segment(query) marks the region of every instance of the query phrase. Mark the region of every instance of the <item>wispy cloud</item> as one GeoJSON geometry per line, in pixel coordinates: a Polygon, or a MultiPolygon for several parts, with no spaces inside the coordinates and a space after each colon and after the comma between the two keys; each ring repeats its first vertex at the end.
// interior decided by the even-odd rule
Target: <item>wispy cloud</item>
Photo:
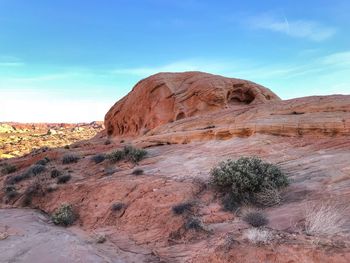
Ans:
{"type": "Polygon", "coordinates": [[[324,64],[334,66],[350,66],[350,51],[346,51],[344,52],[339,52],[331,54],[322,58],[321,61],[324,64]]]}
{"type": "Polygon", "coordinates": [[[306,20],[289,20],[284,16],[278,17],[270,15],[265,14],[249,18],[248,23],[252,28],[257,29],[269,30],[275,32],[282,33],[288,35],[292,37],[308,39],[314,41],[323,41],[328,39],[332,37],[336,33],[336,29],[334,27],[326,26],[314,21],[306,20]]]}
{"type": "Polygon", "coordinates": [[[0,55],[0,67],[14,67],[23,66],[24,64],[24,62],[19,59],[19,58],[11,56],[6,56],[0,55]]]}

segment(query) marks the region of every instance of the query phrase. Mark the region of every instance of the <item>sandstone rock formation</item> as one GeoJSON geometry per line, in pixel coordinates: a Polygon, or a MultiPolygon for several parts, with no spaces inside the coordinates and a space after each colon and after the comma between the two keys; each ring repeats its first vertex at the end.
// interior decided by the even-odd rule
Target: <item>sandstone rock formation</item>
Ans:
{"type": "MultiPolygon", "coordinates": [[[[71,149],[59,148],[35,152],[22,157],[9,159],[6,163],[18,167],[16,172],[0,175],[0,185],[4,186],[0,194],[0,208],[21,207],[28,191],[39,183],[41,191],[32,196],[30,208],[37,208],[51,215],[62,203],[70,203],[79,215],[78,222],[71,228],[59,232],[62,238],[78,228],[88,235],[104,234],[107,240],[105,244],[87,246],[84,255],[98,256],[103,255],[106,262],[168,262],[172,263],[233,262],[250,263],[254,262],[309,263],[350,263],[350,209],[334,210],[334,214],[340,213],[346,221],[338,235],[305,234],[305,215],[310,204],[324,204],[331,200],[341,203],[342,208],[348,206],[350,199],[350,96],[337,95],[309,97],[283,101],[261,86],[243,81],[250,88],[231,100],[227,97],[231,80],[217,76],[191,72],[182,74],[158,74],[140,82],[129,95],[116,104],[106,116],[106,127],[111,138],[107,140],[107,133],[100,133],[92,139],[76,143],[71,149]],[[281,204],[263,209],[270,221],[266,228],[272,236],[268,243],[258,244],[247,238],[246,232],[252,228],[243,221],[239,213],[225,212],[220,194],[208,184],[211,169],[221,161],[238,158],[244,156],[256,156],[279,165],[291,181],[291,185],[281,192],[281,204]],[[96,163],[92,157],[100,157],[130,145],[147,148],[147,158],[135,164],[126,160],[112,163],[107,160],[96,163]],[[7,186],[8,178],[25,174],[31,166],[44,158],[50,159],[44,172],[34,177],[25,179],[12,186],[7,186]],[[50,174],[54,169],[71,175],[71,179],[65,184],[57,184],[50,174]],[[181,216],[173,212],[173,206],[192,201],[194,207],[181,216]],[[203,228],[199,230],[186,228],[188,221],[194,218],[201,221],[203,228]],[[81,156],[77,163],[63,164],[62,157],[68,154],[81,156]],[[124,204],[118,212],[112,209],[115,203],[124,204]],[[12,198],[6,191],[6,187],[17,192],[12,198]],[[135,169],[143,169],[143,175],[134,175],[135,169]],[[251,91],[256,95],[253,100],[247,98],[251,91]],[[143,112],[140,104],[147,108],[143,112]]],[[[23,224],[23,219],[32,218],[25,215],[30,209],[8,212],[0,222],[0,235],[5,237],[5,260],[22,262],[32,256],[28,247],[28,239],[19,229],[32,233],[43,232],[38,224],[23,224]],[[20,255],[7,251],[6,247],[16,247],[20,255]]],[[[81,255],[82,247],[75,244],[88,240],[83,237],[70,238],[73,249],[66,248],[68,244],[55,243],[67,249],[67,256],[73,254],[76,246],[76,255],[81,255]]],[[[48,250],[45,242],[38,242],[35,247],[40,259],[61,252],[48,250]]],[[[50,238],[52,230],[45,218],[43,227],[48,231],[46,238],[50,238]]],[[[5,161],[0,161],[0,167],[6,167],[5,161]]]]}
{"type": "Polygon", "coordinates": [[[232,108],[243,105],[253,105],[275,101],[280,101],[279,97],[268,89],[252,82],[244,80],[230,78],[199,72],[186,72],[184,73],[161,73],[154,75],[139,82],[128,95],[114,105],[105,116],[105,124],[108,135],[117,136],[129,136],[142,135],[158,126],[178,120],[211,112],[226,108],[232,108]]]}

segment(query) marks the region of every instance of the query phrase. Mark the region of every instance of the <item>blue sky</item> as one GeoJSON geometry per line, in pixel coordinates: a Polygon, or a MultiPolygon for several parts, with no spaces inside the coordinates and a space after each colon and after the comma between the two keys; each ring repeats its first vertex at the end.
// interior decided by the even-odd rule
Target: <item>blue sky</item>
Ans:
{"type": "Polygon", "coordinates": [[[310,95],[341,94],[350,94],[350,0],[266,1],[147,0],[62,0],[58,1],[36,0],[0,0],[0,121],[41,122],[70,122],[100,120],[115,101],[127,94],[138,80],[161,71],[178,71],[197,70],[255,81],[271,89],[284,99],[310,95]]]}

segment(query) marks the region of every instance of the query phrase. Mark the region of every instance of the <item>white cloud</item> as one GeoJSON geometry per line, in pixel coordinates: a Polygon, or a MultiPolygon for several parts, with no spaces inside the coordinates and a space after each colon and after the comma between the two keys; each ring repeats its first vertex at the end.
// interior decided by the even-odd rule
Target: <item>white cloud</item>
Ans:
{"type": "Polygon", "coordinates": [[[336,28],[322,25],[318,22],[306,20],[289,20],[285,17],[279,18],[269,15],[260,15],[249,19],[249,25],[256,29],[260,29],[269,30],[275,32],[283,33],[292,37],[308,39],[314,41],[323,41],[328,39],[332,37],[336,32],[336,28]]]}
{"type": "Polygon", "coordinates": [[[322,58],[321,60],[323,64],[334,66],[350,66],[350,51],[346,51],[344,52],[339,52],[331,54],[322,58]]]}

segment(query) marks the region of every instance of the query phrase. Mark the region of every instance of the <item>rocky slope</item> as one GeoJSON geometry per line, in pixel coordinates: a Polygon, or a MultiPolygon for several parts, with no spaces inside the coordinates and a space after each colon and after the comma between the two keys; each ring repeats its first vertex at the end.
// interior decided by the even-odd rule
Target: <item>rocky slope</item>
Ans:
{"type": "MultiPolygon", "coordinates": [[[[0,195],[3,208],[27,206],[40,209],[51,215],[62,203],[72,204],[79,218],[71,230],[82,229],[87,236],[106,235],[108,248],[115,254],[105,257],[106,262],[165,262],[315,262],[350,262],[350,214],[347,208],[350,196],[350,147],[349,132],[350,96],[335,96],[313,97],[282,101],[270,91],[257,85],[242,81],[253,87],[261,99],[248,103],[242,98],[230,105],[226,99],[228,90],[221,84],[232,80],[210,75],[210,86],[206,81],[206,74],[192,72],[181,74],[159,74],[140,82],[128,96],[114,106],[106,116],[106,127],[110,134],[109,138],[103,133],[87,141],[79,142],[71,149],[57,148],[8,160],[7,163],[18,167],[17,171],[0,177],[1,183],[4,188],[0,195]],[[244,222],[239,214],[224,210],[220,196],[216,189],[208,184],[211,169],[220,161],[252,155],[258,156],[265,160],[278,164],[291,180],[291,185],[282,192],[282,204],[263,209],[269,218],[269,223],[265,229],[270,235],[269,242],[256,244],[246,235],[252,228],[244,222]],[[314,234],[307,235],[304,228],[305,216],[311,204],[327,204],[331,201],[342,207],[333,213],[341,213],[345,221],[340,232],[335,235],[314,234]],[[148,156],[137,164],[124,159],[114,164],[107,160],[95,163],[91,158],[99,154],[109,153],[127,145],[146,148],[148,156]],[[23,174],[33,164],[46,157],[51,160],[38,176],[15,183],[16,195],[10,199],[5,187],[11,178],[23,174]],[[181,85],[183,80],[187,81],[194,78],[198,90],[204,89],[208,94],[188,103],[178,102],[177,87],[182,87],[181,95],[193,88],[191,84],[181,85]],[[153,100],[151,110],[146,117],[137,107],[124,108],[131,103],[147,104],[146,97],[153,100]],[[54,168],[72,177],[66,184],[57,184],[57,180],[49,175],[54,168]],[[181,215],[175,214],[172,209],[175,205],[191,201],[193,208],[181,215]],[[39,183],[41,191],[32,196],[31,204],[25,204],[24,200],[31,186],[39,183]],[[173,87],[174,104],[162,103],[167,86],[173,87]],[[158,79],[163,81],[164,94],[150,95],[158,79]],[[61,159],[68,154],[81,156],[76,163],[64,164],[61,159]],[[189,229],[188,224],[195,219],[202,223],[200,229],[189,229]],[[180,108],[184,109],[184,117],[176,120],[180,108]],[[135,120],[143,118],[145,122],[136,127],[135,120]],[[134,174],[135,169],[142,169],[144,174],[134,174]],[[213,98],[217,103],[212,109],[212,105],[213,98]],[[148,131],[143,133],[146,123],[148,131]],[[264,100],[268,94],[271,100],[264,100]],[[114,204],[121,204],[116,210],[114,204]],[[122,122],[125,128],[120,129],[122,122]]],[[[20,240],[20,234],[11,232],[4,241],[20,240]]],[[[15,215],[0,226],[13,224],[18,220],[15,215]]],[[[87,253],[96,254],[94,244],[87,253]]]]}
{"type": "Polygon", "coordinates": [[[0,158],[7,158],[18,157],[40,148],[45,147],[60,147],[71,144],[78,141],[92,138],[99,132],[103,130],[104,126],[102,122],[93,122],[89,124],[81,123],[81,124],[51,123],[0,123],[0,158]]]}

